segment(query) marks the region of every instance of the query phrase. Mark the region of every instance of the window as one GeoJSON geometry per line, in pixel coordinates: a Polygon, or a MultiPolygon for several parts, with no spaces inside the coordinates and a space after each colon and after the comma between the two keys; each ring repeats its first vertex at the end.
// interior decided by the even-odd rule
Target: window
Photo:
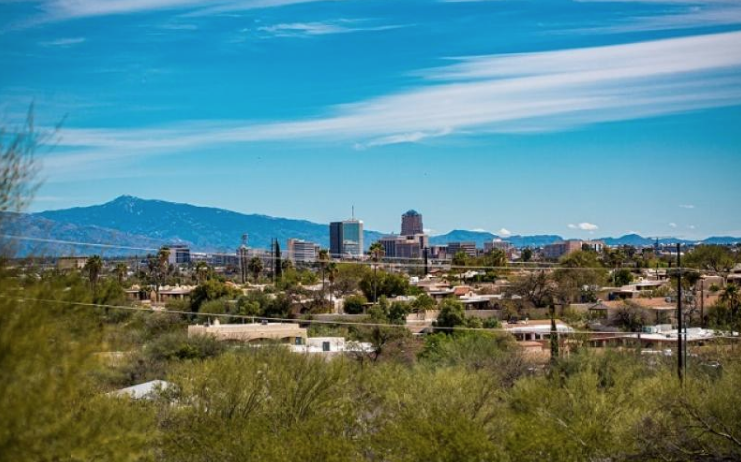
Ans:
{"type": "Polygon", "coordinates": [[[295,340],[295,345],[301,345],[303,344],[302,339],[302,337],[296,337],[295,340]]]}
{"type": "Polygon", "coordinates": [[[322,344],[322,351],[325,352],[329,352],[330,350],[330,342],[328,341],[324,341],[322,344]]]}

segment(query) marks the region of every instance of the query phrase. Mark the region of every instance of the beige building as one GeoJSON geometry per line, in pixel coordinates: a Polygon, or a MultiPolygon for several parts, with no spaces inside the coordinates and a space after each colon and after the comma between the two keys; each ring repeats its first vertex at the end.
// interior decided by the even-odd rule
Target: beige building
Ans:
{"type": "Polygon", "coordinates": [[[56,266],[58,270],[63,270],[83,269],[87,261],[87,257],[59,257],[56,261],[56,266]]]}
{"type": "Polygon", "coordinates": [[[270,341],[276,341],[296,345],[305,345],[307,337],[307,330],[296,324],[288,323],[265,323],[243,324],[222,324],[217,320],[211,325],[194,325],[188,326],[188,336],[205,335],[213,336],[219,340],[229,340],[245,342],[270,341]]]}

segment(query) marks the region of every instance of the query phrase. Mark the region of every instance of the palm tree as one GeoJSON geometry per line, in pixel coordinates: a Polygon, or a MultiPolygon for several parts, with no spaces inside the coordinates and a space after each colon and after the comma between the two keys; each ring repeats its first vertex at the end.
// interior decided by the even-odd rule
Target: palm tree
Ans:
{"type": "Polygon", "coordinates": [[[377,300],[377,264],[382,260],[385,255],[385,249],[381,243],[377,241],[372,244],[369,249],[371,259],[374,263],[373,267],[374,271],[374,279],[373,283],[374,297],[374,304],[377,300]]]}
{"type": "Polygon", "coordinates": [[[248,265],[248,269],[252,274],[255,282],[257,282],[261,273],[263,269],[263,262],[261,258],[255,256],[249,261],[248,265]]]}
{"type": "Polygon", "coordinates": [[[87,259],[84,268],[88,274],[89,280],[92,286],[95,286],[97,283],[102,269],[103,263],[101,257],[97,255],[93,255],[87,259]]]}
{"type": "Polygon", "coordinates": [[[731,315],[731,323],[733,329],[736,317],[736,312],[738,308],[739,300],[741,297],[741,293],[738,286],[732,283],[731,283],[726,285],[726,287],[722,291],[719,298],[728,305],[731,315]]]}
{"type": "Polygon", "coordinates": [[[125,263],[121,262],[116,265],[115,269],[115,273],[117,277],[118,283],[121,287],[123,284],[123,282],[125,278],[128,273],[128,267],[125,263]]]}
{"type": "Polygon", "coordinates": [[[202,284],[207,278],[210,270],[209,266],[205,261],[201,261],[196,264],[195,271],[198,284],[202,284]]]}
{"type": "Polygon", "coordinates": [[[334,294],[334,283],[338,274],[338,267],[336,263],[330,262],[327,269],[328,278],[330,285],[330,300],[334,294]]]}
{"type": "Polygon", "coordinates": [[[327,267],[331,260],[329,252],[327,249],[321,249],[318,253],[318,261],[322,274],[322,293],[324,296],[325,288],[325,272],[327,267]]]}

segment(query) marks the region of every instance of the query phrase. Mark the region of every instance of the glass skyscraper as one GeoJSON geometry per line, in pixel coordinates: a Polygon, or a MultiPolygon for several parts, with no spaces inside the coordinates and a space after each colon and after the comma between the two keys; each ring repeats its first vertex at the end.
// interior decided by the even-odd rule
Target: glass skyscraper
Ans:
{"type": "Polygon", "coordinates": [[[330,252],[333,257],[338,257],[347,256],[358,257],[363,255],[364,248],[363,235],[363,221],[352,219],[346,221],[330,223],[330,252]]]}

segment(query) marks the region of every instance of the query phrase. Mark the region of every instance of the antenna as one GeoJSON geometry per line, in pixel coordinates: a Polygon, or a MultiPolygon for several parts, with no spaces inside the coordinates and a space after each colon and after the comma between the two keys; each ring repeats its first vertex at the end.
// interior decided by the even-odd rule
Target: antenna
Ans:
{"type": "Polygon", "coordinates": [[[351,208],[352,212],[352,216],[351,214],[353,220],[355,219],[354,212],[354,206],[353,204],[351,208]]]}

